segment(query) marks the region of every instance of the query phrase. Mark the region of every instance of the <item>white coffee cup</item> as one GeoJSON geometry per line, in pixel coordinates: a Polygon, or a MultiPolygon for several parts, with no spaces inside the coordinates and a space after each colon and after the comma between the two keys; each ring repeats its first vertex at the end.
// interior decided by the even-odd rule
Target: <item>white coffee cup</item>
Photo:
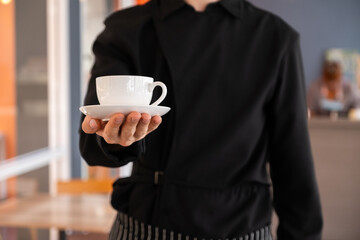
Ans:
{"type": "Polygon", "coordinates": [[[112,76],[104,76],[96,78],[96,87],[97,95],[100,105],[121,105],[142,106],[149,105],[152,98],[153,91],[155,87],[160,86],[162,89],[162,93],[160,97],[153,103],[150,105],[155,106],[161,103],[164,99],[167,93],[167,89],[165,84],[157,81],[155,83],[153,78],[144,76],[126,75],[114,75],[112,76]]]}

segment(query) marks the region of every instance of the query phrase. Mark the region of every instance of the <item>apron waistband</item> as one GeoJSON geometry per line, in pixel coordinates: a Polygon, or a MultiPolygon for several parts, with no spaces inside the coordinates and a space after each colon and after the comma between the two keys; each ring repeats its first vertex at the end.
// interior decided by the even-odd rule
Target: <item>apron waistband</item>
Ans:
{"type": "Polygon", "coordinates": [[[217,238],[209,238],[207,239],[203,238],[191,237],[187,235],[168,230],[169,229],[161,229],[158,227],[151,226],[138,221],[131,217],[126,214],[119,212],[114,222],[110,232],[108,240],[272,240],[271,231],[271,226],[266,226],[246,235],[237,237],[223,239],[217,238]]]}

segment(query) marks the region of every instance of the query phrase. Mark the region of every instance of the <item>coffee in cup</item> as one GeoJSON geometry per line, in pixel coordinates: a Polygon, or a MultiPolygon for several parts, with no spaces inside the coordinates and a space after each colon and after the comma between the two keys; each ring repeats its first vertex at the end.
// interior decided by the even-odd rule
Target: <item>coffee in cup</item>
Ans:
{"type": "Polygon", "coordinates": [[[139,106],[143,106],[150,105],[151,101],[154,88],[158,86],[162,87],[162,94],[155,102],[151,104],[152,106],[156,106],[161,103],[164,99],[167,93],[167,89],[165,84],[158,81],[154,82],[153,78],[144,76],[126,75],[114,75],[112,76],[104,76],[96,78],[96,87],[97,95],[100,105],[120,105],[139,106]]]}

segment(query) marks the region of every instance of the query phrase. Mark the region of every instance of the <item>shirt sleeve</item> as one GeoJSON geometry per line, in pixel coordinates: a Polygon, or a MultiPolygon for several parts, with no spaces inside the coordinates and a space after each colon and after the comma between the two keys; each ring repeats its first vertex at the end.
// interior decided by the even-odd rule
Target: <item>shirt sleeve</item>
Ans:
{"type": "MultiPolygon", "coordinates": [[[[97,77],[108,75],[129,75],[136,74],[134,65],[131,60],[131,55],[126,44],[122,39],[118,29],[107,21],[105,21],[106,27],[104,31],[98,36],[93,45],[93,50],[95,57],[95,62],[92,69],[84,104],[87,105],[99,104],[96,93],[96,85],[95,81],[97,77]]],[[[94,166],[119,167],[124,165],[139,158],[141,153],[144,151],[144,140],[133,143],[130,147],[123,147],[120,145],[107,144],[102,137],[95,134],[86,134],[80,127],[79,131],[80,137],[79,145],[81,154],[84,159],[89,165],[94,166]]],[[[85,116],[83,114],[80,121],[82,122],[85,116]]]]}
{"type": "Polygon", "coordinates": [[[268,122],[269,122],[270,172],[273,185],[273,201],[274,207],[279,218],[279,224],[277,232],[278,240],[321,240],[322,216],[319,195],[315,175],[307,125],[307,111],[302,61],[299,44],[299,36],[294,34],[283,56],[273,98],[271,104],[268,122]]]}

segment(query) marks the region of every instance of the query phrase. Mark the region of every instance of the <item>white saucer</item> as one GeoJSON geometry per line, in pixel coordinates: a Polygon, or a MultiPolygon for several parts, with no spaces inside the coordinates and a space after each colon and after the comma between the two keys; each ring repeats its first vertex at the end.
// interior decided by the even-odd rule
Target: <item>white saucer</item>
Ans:
{"type": "Polygon", "coordinates": [[[125,115],[129,114],[129,113],[134,111],[142,113],[147,113],[153,116],[157,115],[162,116],[171,110],[170,109],[169,107],[161,106],[150,106],[152,105],[140,106],[118,105],[89,105],[87,106],[83,106],[78,109],[83,113],[83,114],[88,115],[94,118],[105,120],[109,120],[110,116],[116,113],[122,113],[125,115]]]}

